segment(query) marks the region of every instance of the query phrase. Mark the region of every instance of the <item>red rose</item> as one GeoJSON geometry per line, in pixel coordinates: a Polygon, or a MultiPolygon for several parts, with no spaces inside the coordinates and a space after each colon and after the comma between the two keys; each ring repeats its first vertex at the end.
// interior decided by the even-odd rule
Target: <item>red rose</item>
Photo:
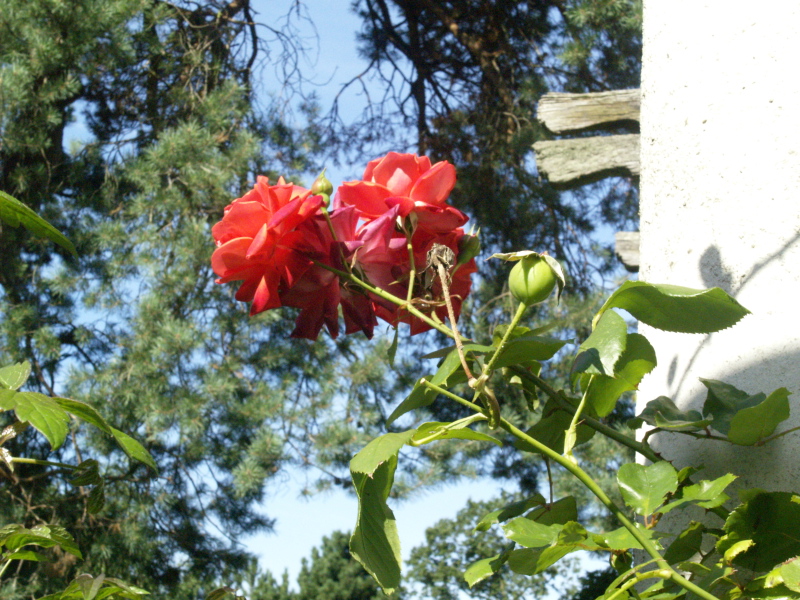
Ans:
{"type": "Polygon", "coordinates": [[[267,177],[259,177],[254,189],[225,208],[223,219],[211,229],[218,247],[211,257],[212,267],[218,276],[217,283],[243,281],[236,294],[237,301],[252,302],[251,315],[282,305],[279,296],[279,288],[292,286],[312,264],[311,260],[296,249],[303,243],[303,234],[297,228],[318,213],[323,201],[321,196],[312,196],[310,191],[279,179],[277,185],[270,186],[267,177]]]}
{"type": "Polygon", "coordinates": [[[337,203],[356,206],[365,219],[376,219],[390,208],[398,205],[401,218],[414,213],[417,227],[433,233],[446,233],[463,225],[469,219],[464,213],[445,203],[456,182],[455,166],[445,161],[439,162],[432,166],[429,157],[390,152],[385,157],[371,161],[364,172],[363,180],[343,183],[337,190],[337,203]]]}

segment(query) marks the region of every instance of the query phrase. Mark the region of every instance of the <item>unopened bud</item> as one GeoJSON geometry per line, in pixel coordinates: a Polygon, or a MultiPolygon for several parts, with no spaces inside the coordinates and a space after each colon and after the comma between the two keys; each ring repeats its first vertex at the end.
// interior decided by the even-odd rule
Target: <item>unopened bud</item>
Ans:
{"type": "Polygon", "coordinates": [[[465,234],[458,240],[458,254],[457,265],[462,265],[474,258],[480,253],[481,245],[480,240],[477,234],[465,234]]]}
{"type": "Polygon", "coordinates": [[[557,281],[556,274],[546,260],[538,255],[532,254],[519,260],[512,269],[509,276],[509,288],[513,296],[519,301],[527,306],[533,305],[542,302],[548,298],[555,288],[557,281]]]}
{"type": "Polygon", "coordinates": [[[317,195],[324,195],[327,201],[333,192],[333,184],[327,178],[325,175],[325,168],[323,170],[313,183],[311,189],[312,194],[317,195]]]}

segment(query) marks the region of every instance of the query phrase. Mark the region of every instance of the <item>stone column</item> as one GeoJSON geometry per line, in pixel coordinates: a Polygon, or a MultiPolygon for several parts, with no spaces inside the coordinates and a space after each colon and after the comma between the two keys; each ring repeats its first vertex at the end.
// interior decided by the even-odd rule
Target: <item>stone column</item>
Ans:
{"type": "MultiPolygon", "coordinates": [[[[644,0],[644,50],[641,115],[641,280],[700,288],[720,286],[753,312],[731,329],[705,336],[667,333],[639,327],[656,348],[659,365],[640,385],[637,410],[661,394],[671,397],[679,407],[700,409],[706,393],[698,377],[723,380],[751,393],[788,387],[793,416],[780,427],[800,426],[800,4],[776,0],[759,6],[735,0],[644,0]]],[[[689,463],[706,465],[703,479],[731,471],[741,476],[738,484],[771,490],[800,490],[800,435],[799,431],[763,448],[742,448],[719,442],[692,443],[686,435],[655,435],[657,449],[680,466],[689,463]]]]}

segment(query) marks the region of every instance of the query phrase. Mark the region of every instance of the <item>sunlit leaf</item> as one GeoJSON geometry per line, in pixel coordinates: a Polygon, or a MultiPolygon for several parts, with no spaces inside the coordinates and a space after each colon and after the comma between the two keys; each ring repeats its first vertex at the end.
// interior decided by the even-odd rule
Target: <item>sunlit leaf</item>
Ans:
{"type": "Polygon", "coordinates": [[[750,312],[720,288],[700,290],[665,284],[652,284],[640,281],[627,281],[609,297],[595,317],[595,323],[611,308],[618,308],[626,310],[636,319],[655,328],[666,331],[690,333],[710,333],[730,327],[750,312]]]}
{"type": "Polygon", "coordinates": [[[136,440],[123,432],[112,427],[111,432],[117,442],[123,450],[130,458],[138,461],[150,467],[153,471],[158,472],[157,466],[154,460],[148,451],[136,440]]]}
{"type": "Polygon", "coordinates": [[[0,220],[12,227],[23,226],[36,236],[43,237],[52,241],[70,252],[73,256],[77,257],[77,253],[73,244],[53,226],[20,201],[5,192],[0,191],[0,220]]]}
{"type": "Polygon", "coordinates": [[[14,410],[17,417],[20,421],[27,421],[47,438],[52,448],[56,449],[62,445],[69,431],[69,415],[54,399],[35,392],[18,392],[10,390],[0,390],[0,408],[7,410],[14,410]]]}
{"type": "Polygon", "coordinates": [[[657,363],[654,349],[647,339],[639,333],[627,334],[627,339],[624,351],[615,365],[613,376],[605,375],[597,375],[593,377],[587,391],[587,403],[593,407],[598,416],[603,417],[611,413],[616,405],[617,401],[624,392],[636,390],[643,377],[654,369],[657,363]]]}
{"type": "Polygon", "coordinates": [[[371,475],[377,470],[380,465],[397,456],[399,450],[413,438],[417,431],[416,428],[408,431],[399,433],[388,433],[376,438],[371,441],[350,460],[350,472],[371,475]]]}
{"type": "Polygon", "coordinates": [[[702,430],[711,423],[712,419],[704,419],[700,412],[693,410],[683,411],[677,407],[671,399],[665,396],[661,396],[656,399],[648,402],[641,414],[636,417],[652,426],[673,431],[693,431],[702,430]]]}
{"type": "Polygon", "coordinates": [[[474,531],[486,531],[494,524],[519,516],[532,508],[543,506],[546,502],[543,496],[537,493],[533,496],[520,501],[514,502],[491,512],[482,517],[476,526],[474,531]]]}
{"type": "Polygon", "coordinates": [[[682,504],[690,502],[706,509],[714,508],[725,503],[730,498],[723,492],[737,477],[731,474],[727,474],[712,481],[707,480],[703,480],[695,484],[682,488],[680,498],[669,503],[660,509],[659,512],[665,513],[682,504]]]}
{"type": "Polygon", "coordinates": [[[394,514],[386,503],[393,483],[393,478],[397,463],[397,456],[395,455],[379,464],[371,476],[359,471],[351,470],[354,486],[359,499],[358,517],[356,527],[350,541],[350,550],[352,555],[376,581],[387,595],[393,593],[399,585],[400,581],[401,560],[400,543],[394,514]]]}
{"type": "Polygon", "coordinates": [[[471,589],[476,584],[488,578],[494,574],[507,562],[508,558],[509,552],[502,552],[504,553],[477,561],[470,565],[464,573],[464,578],[471,589]]]}
{"type": "Polygon", "coordinates": [[[788,419],[790,415],[790,409],[788,397],[791,393],[785,388],[781,388],[771,393],[764,401],[754,406],[739,410],[731,419],[728,434],[728,438],[731,442],[746,446],[751,446],[771,435],[780,423],[788,419]]]}
{"type": "Polygon", "coordinates": [[[624,500],[637,514],[648,516],[654,512],[663,502],[666,495],[675,492],[677,488],[677,472],[668,462],[662,461],[647,466],[634,463],[623,464],[619,471],[617,477],[618,484],[624,500]]]}
{"type": "Polygon", "coordinates": [[[411,441],[417,444],[428,443],[443,439],[458,439],[489,442],[502,447],[501,441],[487,434],[470,429],[468,427],[448,428],[453,424],[442,422],[428,422],[420,425],[417,429],[411,441]]]}
{"type": "Polygon", "coordinates": [[[627,325],[621,316],[613,311],[604,313],[589,337],[579,348],[571,370],[573,374],[581,373],[613,375],[615,365],[622,355],[625,349],[627,341],[627,325]]]}
{"type": "Polygon", "coordinates": [[[0,368],[0,387],[12,390],[17,390],[26,382],[30,375],[31,371],[31,364],[27,361],[11,365],[0,368]]]}
{"type": "MultiPolygon", "coordinates": [[[[551,449],[561,453],[564,447],[566,432],[570,426],[573,415],[564,410],[560,409],[555,401],[549,400],[543,409],[541,420],[527,430],[527,434],[539,442],[551,449]]],[[[596,430],[582,423],[577,426],[577,438],[575,444],[579,445],[585,443],[595,435],[596,430]]],[[[513,443],[516,448],[528,452],[540,452],[535,446],[523,440],[518,440],[513,443]]]]}

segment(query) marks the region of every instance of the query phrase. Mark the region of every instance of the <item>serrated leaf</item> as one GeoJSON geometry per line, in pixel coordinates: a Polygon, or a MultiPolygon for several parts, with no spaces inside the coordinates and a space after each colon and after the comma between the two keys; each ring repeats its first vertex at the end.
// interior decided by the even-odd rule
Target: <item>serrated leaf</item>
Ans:
{"type": "Polygon", "coordinates": [[[625,503],[637,513],[643,516],[649,516],[662,504],[666,495],[675,492],[677,488],[677,472],[668,462],[662,461],[647,466],[634,463],[623,464],[616,478],[625,503]]]}
{"type": "Polygon", "coordinates": [[[620,315],[613,311],[604,313],[587,340],[582,343],[574,360],[571,371],[573,375],[580,373],[613,375],[615,365],[622,355],[625,349],[627,341],[627,325],[620,315]]]}
{"type": "Polygon", "coordinates": [[[540,573],[574,550],[565,546],[554,546],[556,547],[536,548],[528,548],[512,551],[509,555],[508,560],[508,564],[512,571],[516,573],[531,576],[540,573]]]}
{"type": "Polygon", "coordinates": [[[0,219],[10,226],[15,227],[22,225],[34,235],[48,239],[59,245],[70,252],[73,256],[77,257],[76,249],[70,241],[53,226],[20,201],[5,192],[0,191],[0,219]]]}
{"type": "Polygon", "coordinates": [[[800,511],[800,496],[785,492],[761,492],[753,495],[745,502],[731,512],[724,526],[725,535],[717,542],[717,550],[723,555],[734,547],[737,543],[751,539],[753,544],[733,558],[734,564],[756,571],[768,571],[777,564],[800,555],[800,511]]]}
{"type": "Polygon", "coordinates": [[[102,481],[93,487],[89,495],[87,502],[87,511],[91,514],[98,514],[103,508],[105,504],[104,484],[102,481]]]}
{"type": "Polygon", "coordinates": [[[733,443],[745,446],[751,446],[768,437],[772,434],[780,423],[788,419],[790,415],[790,409],[788,397],[791,393],[785,388],[780,388],[773,392],[762,402],[754,406],[740,410],[731,418],[728,439],[733,443]]]}
{"type": "Polygon", "coordinates": [[[397,456],[399,450],[413,438],[417,431],[416,428],[405,432],[397,433],[388,433],[376,438],[371,441],[351,459],[349,467],[352,473],[360,473],[370,476],[383,464],[392,458],[397,456]]]}
{"type": "Polygon", "coordinates": [[[782,564],[779,568],[780,575],[782,576],[784,585],[793,591],[800,592],[800,558],[794,558],[782,564]]]}
{"type": "Polygon", "coordinates": [[[762,393],[751,395],[729,384],[715,380],[701,378],[700,380],[708,390],[707,397],[703,407],[703,416],[713,416],[711,426],[721,433],[727,435],[730,429],[730,424],[735,414],[744,409],[758,405],[766,399],[766,395],[762,393]]]}
{"type": "Polygon", "coordinates": [[[14,532],[6,536],[3,543],[10,550],[15,551],[27,545],[35,545],[46,548],[58,546],[63,550],[79,558],[82,558],[81,554],[76,545],[73,538],[62,528],[53,526],[39,526],[29,529],[19,526],[14,532]]]}
{"type": "MultiPolygon", "coordinates": [[[[643,549],[640,543],[627,528],[621,527],[610,532],[600,534],[605,545],[611,550],[643,549]]],[[[638,523],[634,524],[642,535],[654,542],[654,531],[642,528],[638,523]]]]}
{"type": "Polygon", "coordinates": [[[597,375],[592,378],[587,390],[587,402],[601,418],[611,413],[616,405],[617,401],[624,392],[637,390],[643,377],[654,369],[657,363],[655,352],[652,346],[645,337],[637,333],[628,334],[624,351],[615,365],[613,376],[607,375],[597,375]]]}
{"type": "Polygon", "coordinates": [[[154,460],[148,451],[135,439],[121,431],[111,427],[111,432],[119,445],[123,450],[131,459],[136,460],[150,467],[153,471],[157,473],[158,469],[154,460]]]}
{"type": "Polygon", "coordinates": [[[539,507],[545,504],[546,502],[543,496],[537,493],[530,497],[523,500],[511,503],[499,509],[492,511],[480,519],[473,531],[486,531],[494,524],[505,521],[518,516],[535,507],[539,507]]]}
{"type": "Polygon", "coordinates": [[[545,524],[522,517],[514,519],[503,525],[503,529],[506,537],[527,548],[535,548],[548,546],[554,543],[558,539],[558,535],[565,525],[561,524],[545,524]]]}
{"type": "Polygon", "coordinates": [[[17,551],[2,557],[4,561],[19,560],[23,560],[36,562],[47,561],[48,559],[44,555],[31,550],[19,550],[17,551]]]}
{"type": "Polygon", "coordinates": [[[665,396],[661,396],[647,403],[641,414],[636,417],[652,426],[672,431],[694,431],[701,430],[712,423],[712,419],[703,419],[700,412],[693,410],[683,411],[678,408],[671,399],[665,396]]]}
{"type": "Polygon", "coordinates": [[[45,436],[54,450],[62,445],[68,433],[69,415],[51,398],[35,392],[16,392],[9,390],[0,390],[0,407],[6,410],[14,410],[17,417],[20,421],[27,421],[45,436]]]}
{"type": "Polygon", "coordinates": [[[112,430],[110,426],[94,407],[86,403],[67,398],[56,397],[52,399],[66,411],[72,415],[88,423],[109,434],[113,435],[112,430]]]}
{"type": "Polygon", "coordinates": [[[618,308],[626,310],[636,319],[655,328],[666,331],[690,333],[710,333],[730,327],[750,312],[724,291],[717,287],[705,290],[700,290],[665,284],[652,284],[640,281],[627,281],[611,295],[597,314],[593,322],[597,322],[610,308],[618,308]]]}
{"type": "Polygon", "coordinates": [[[350,550],[352,555],[376,581],[387,595],[391,594],[398,588],[400,581],[401,559],[400,545],[395,518],[393,513],[386,503],[393,483],[393,479],[398,457],[394,455],[379,465],[370,476],[362,472],[350,470],[359,502],[357,524],[350,541],[350,550]]]}
{"type": "Polygon", "coordinates": [[[664,556],[665,560],[671,564],[688,560],[700,552],[701,548],[703,533],[706,531],[704,525],[698,522],[692,521],[675,539],[665,551],[664,556]]]}
{"type": "Polygon", "coordinates": [[[489,435],[468,428],[464,426],[455,428],[447,428],[453,423],[439,422],[428,422],[420,425],[417,429],[411,441],[417,444],[424,444],[443,439],[458,439],[490,442],[502,447],[501,441],[489,435]]]}
{"type": "Polygon", "coordinates": [[[473,563],[468,567],[464,573],[464,579],[470,588],[493,575],[506,563],[508,555],[506,552],[498,555],[480,560],[473,563]]]}
{"type": "Polygon", "coordinates": [[[678,506],[687,502],[691,502],[703,508],[708,509],[714,508],[725,503],[730,498],[723,492],[737,477],[732,474],[727,474],[712,481],[707,480],[703,480],[695,484],[687,486],[681,490],[681,498],[669,503],[659,510],[659,512],[666,513],[678,506]]]}
{"type": "Polygon", "coordinates": [[[551,504],[546,504],[531,511],[525,517],[543,524],[549,525],[558,523],[564,525],[571,521],[576,521],[578,517],[576,499],[572,496],[567,496],[551,504]]]}
{"type": "Polygon", "coordinates": [[[0,368],[0,387],[12,390],[17,390],[26,382],[30,375],[31,371],[31,364],[27,361],[22,362],[0,368]]]}
{"type": "Polygon", "coordinates": [[[565,345],[571,341],[539,336],[522,336],[508,342],[494,364],[495,369],[518,364],[527,364],[533,361],[540,361],[549,360],[565,345]]]}

